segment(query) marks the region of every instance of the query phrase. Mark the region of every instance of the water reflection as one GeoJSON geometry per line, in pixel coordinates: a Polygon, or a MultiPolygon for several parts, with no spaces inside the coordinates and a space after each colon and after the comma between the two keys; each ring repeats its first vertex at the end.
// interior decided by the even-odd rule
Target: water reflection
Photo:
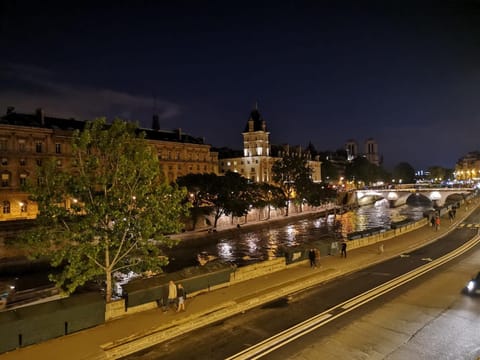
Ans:
{"type": "Polygon", "coordinates": [[[390,223],[409,218],[415,220],[421,219],[426,211],[431,209],[431,203],[414,203],[393,209],[389,208],[387,201],[379,201],[373,205],[363,206],[356,210],[339,215],[320,216],[316,218],[298,220],[289,224],[277,226],[273,223],[267,224],[262,228],[257,228],[251,231],[243,231],[223,235],[219,232],[215,238],[189,242],[188,248],[184,246],[173,248],[170,253],[171,264],[167,267],[167,271],[175,271],[187,266],[197,265],[194,260],[197,253],[206,252],[224,261],[232,262],[240,266],[250,263],[274,258],[281,255],[283,248],[290,247],[312,242],[331,244],[350,233],[376,227],[390,228],[390,223]]]}

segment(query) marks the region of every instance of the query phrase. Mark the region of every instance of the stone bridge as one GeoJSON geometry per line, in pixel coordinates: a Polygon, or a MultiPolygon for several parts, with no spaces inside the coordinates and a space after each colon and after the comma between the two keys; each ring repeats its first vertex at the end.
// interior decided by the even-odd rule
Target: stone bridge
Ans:
{"type": "Polygon", "coordinates": [[[399,189],[380,189],[358,190],[354,191],[355,195],[354,197],[358,205],[362,206],[363,205],[371,204],[380,199],[386,199],[392,208],[406,204],[409,197],[414,196],[421,196],[431,201],[434,207],[442,207],[448,198],[455,200],[463,199],[475,190],[471,188],[424,188],[420,189],[416,188],[403,188],[399,189]]]}

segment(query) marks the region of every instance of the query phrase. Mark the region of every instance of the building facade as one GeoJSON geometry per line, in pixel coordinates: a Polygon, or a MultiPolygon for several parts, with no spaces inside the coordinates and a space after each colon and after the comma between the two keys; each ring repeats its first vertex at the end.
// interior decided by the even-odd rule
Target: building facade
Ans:
{"type": "MultiPolygon", "coordinates": [[[[0,221],[6,220],[29,219],[35,218],[38,210],[35,203],[28,201],[29,196],[21,189],[27,180],[36,181],[36,168],[42,164],[47,158],[55,158],[56,163],[59,168],[69,168],[72,160],[72,149],[71,144],[73,131],[83,129],[85,122],[77,120],[47,117],[40,108],[35,114],[18,114],[10,107],[6,115],[0,118],[0,221]]],[[[146,134],[147,141],[156,148],[161,167],[167,181],[172,182],[181,176],[191,173],[218,173],[218,153],[211,151],[211,146],[204,143],[203,139],[184,134],[180,129],[173,131],[142,129],[146,134]]]]}
{"type": "Polygon", "coordinates": [[[369,162],[380,167],[381,163],[381,158],[378,149],[378,143],[372,138],[370,138],[365,141],[364,146],[364,152],[360,154],[358,144],[354,139],[349,139],[345,144],[345,149],[347,153],[347,160],[351,161],[357,157],[362,156],[366,158],[369,162]]]}
{"type": "Polygon", "coordinates": [[[468,153],[457,161],[454,174],[456,180],[461,181],[480,181],[480,151],[473,151],[468,153]]]}
{"type": "Polygon", "coordinates": [[[270,133],[268,132],[265,120],[260,113],[257,106],[251,112],[244,130],[242,133],[243,139],[243,154],[238,154],[238,156],[231,156],[232,152],[226,156],[220,156],[219,163],[219,173],[223,174],[229,171],[238,173],[253,182],[262,183],[260,182],[273,183],[272,176],[272,166],[275,162],[280,160],[282,156],[286,155],[299,156],[306,158],[312,173],[312,181],[317,182],[321,182],[321,162],[317,159],[311,159],[310,154],[299,147],[290,147],[289,145],[277,146],[271,146],[269,138],[270,133]]]}

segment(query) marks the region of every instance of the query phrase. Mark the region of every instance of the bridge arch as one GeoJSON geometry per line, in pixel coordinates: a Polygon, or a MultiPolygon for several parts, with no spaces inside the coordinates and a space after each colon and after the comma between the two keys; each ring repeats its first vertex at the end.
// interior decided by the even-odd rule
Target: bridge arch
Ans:
{"type": "Polygon", "coordinates": [[[356,190],[356,194],[357,204],[361,206],[371,204],[380,199],[388,199],[391,208],[406,204],[408,199],[413,195],[428,199],[431,201],[434,207],[439,207],[444,206],[446,201],[459,201],[474,191],[472,188],[429,188],[421,189],[411,188],[409,189],[404,188],[400,189],[378,189],[356,190]]]}

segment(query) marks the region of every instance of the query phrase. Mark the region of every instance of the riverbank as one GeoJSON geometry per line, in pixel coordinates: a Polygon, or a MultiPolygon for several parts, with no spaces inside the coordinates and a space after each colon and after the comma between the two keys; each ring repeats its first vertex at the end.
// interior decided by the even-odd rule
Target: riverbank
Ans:
{"type": "Polygon", "coordinates": [[[333,214],[340,214],[346,211],[339,207],[328,206],[330,207],[321,207],[292,214],[288,216],[278,216],[270,219],[252,220],[246,223],[224,225],[215,229],[201,229],[184,232],[172,235],[168,235],[171,239],[182,241],[187,241],[193,239],[206,238],[213,239],[227,235],[240,233],[254,230],[259,228],[283,226],[289,223],[304,219],[323,217],[333,214]]]}

